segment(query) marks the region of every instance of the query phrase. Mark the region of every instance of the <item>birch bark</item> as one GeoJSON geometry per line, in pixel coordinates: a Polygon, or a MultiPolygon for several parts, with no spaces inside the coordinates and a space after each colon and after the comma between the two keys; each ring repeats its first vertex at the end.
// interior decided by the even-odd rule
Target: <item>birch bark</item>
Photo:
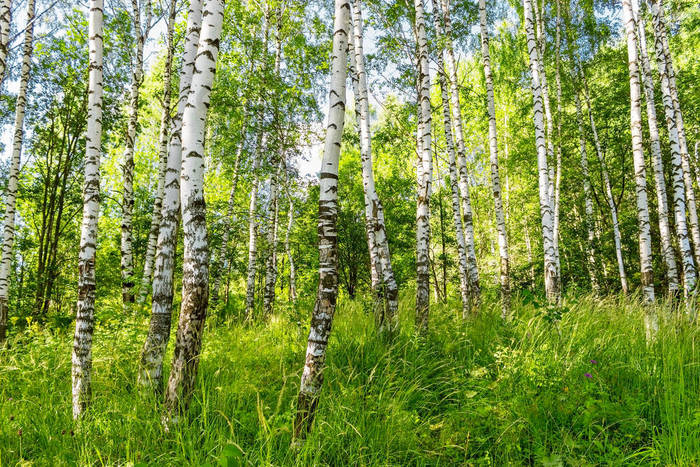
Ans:
{"type": "MultiPolygon", "coordinates": [[[[463,316],[467,316],[470,310],[470,290],[469,283],[470,279],[467,262],[467,257],[460,206],[459,178],[456,160],[456,156],[452,131],[449,90],[444,63],[444,49],[436,52],[443,113],[444,134],[449,161],[449,173],[453,218],[457,246],[458,268],[460,283],[460,293],[462,301],[462,310],[463,316]]],[[[436,32],[439,42],[443,37],[442,29],[438,15],[434,14],[433,19],[436,32]]],[[[433,0],[433,9],[437,11],[437,1],[433,0]]]]}
{"type": "Polygon", "coordinates": [[[376,321],[380,330],[394,331],[397,324],[398,302],[398,287],[394,276],[383,214],[383,207],[376,192],[373,169],[367,78],[364,61],[363,28],[363,20],[360,0],[354,0],[352,23],[353,31],[350,50],[354,70],[353,79],[355,99],[356,115],[360,136],[360,142],[365,209],[365,220],[368,239],[377,277],[377,283],[374,290],[377,303],[375,310],[376,321]]]}
{"type": "Polygon", "coordinates": [[[140,94],[140,89],[143,79],[143,51],[151,20],[151,5],[150,0],[146,0],[146,23],[142,26],[139,0],[132,0],[132,14],[135,49],[131,72],[131,80],[129,106],[129,117],[126,135],[126,142],[122,165],[123,183],[121,238],[121,259],[122,299],[125,311],[130,309],[130,304],[134,302],[134,281],[133,234],[132,230],[134,198],[133,186],[135,141],[138,123],[138,110],[140,94]]]}
{"type": "Polygon", "coordinates": [[[6,333],[8,310],[10,272],[13,258],[13,249],[15,229],[15,215],[21,155],[24,138],[24,123],[27,101],[27,91],[31,69],[31,62],[34,45],[34,30],[35,0],[28,0],[27,7],[27,24],[23,38],[22,62],[19,89],[15,106],[15,115],[13,139],[11,149],[10,170],[5,199],[5,215],[2,232],[3,238],[0,259],[0,345],[4,342],[6,333]]]}
{"type": "Polygon", "coordinates": [[[0,87],[4,81],[7,66],[7,60],[10,30],[11,26],[11,14],[12,0],[2,0],[2,4],[0,4],[0,87]]]}
{"type": "Polygon", "coordinates": [[[172,314],[172,306],[174,290],[173,281],[181,203],[180,198],[180,174],[182,166],[182,117],[186,107],[195,64],[202,20],[202,0],[191,0],[189,5],[186,34],[182,58],[182,64],[179,74],[179,87],[177,109],[171,121],[171,135],[167,163],[163,204],[155,259],[152,300],[152,309],[148,333],[142,350],[138,384],[161,391],[163,387],[163,359],[170,335],[172,314]]]}
{"type": "Polygon", "coordinates": [[[86,152],[84,170],[83,211],[79,258],[78,296],[76,314],[76,324],[72,354],[72,410],[74,419],[80,418],[89,404],[91,396],[92,344],[94,324],[95,283],[95,265],[98,219],[100,203],[100,168],[103,92],[103,0],[89,0],[89,73],[86,142],[86,152]]]}
{"type": "Polygon", "coordinates": [[[545,289],[548,301],[554,304],[558,304],[561,298],[560,281],[556,259],[556,253],[553,236],[553,215],[550,197],[550,177],[548,167],[545,132],[544,128],[542,90],[540,78],[540,70],[538,48],[535,31],[532,0],[523,0],[525,19],[525,25],[530,63],[531,83],[534,107],[534,118],[535,134],[538,164],[540,210],[542,229],[545,277],[545,289]]]}
{"type": "Polygon", "coordinates": [[[686,198],[686,205],[694,249],[694,259],[696,265],[700,265],[700,224],[698,219],[696,198],[694,190],[691,170],[682,114],[679,103],[675,82],[675,74],[668,44],[667,33],[664,16],[663,6],[660,0],[649,0],[654,26],[654,47],[656,54],[661,82],[661,87],[671,147],[672,155],[676,150],[680,157],[681,166],[686,198]]]}
{"type": "Polygon", "coordinates": [[[170,416],[176,410],[185,408],[194,389],[202,341],[202,333],[207,311],[208,300],[209,258],[204,191],[204,143],[205,125],[218,54],[224,13],[224,0],[208,0],[201,11],[203,20],[190,88],[182,123],[182,141],[183,153],[180,196],[184,238],[184,252],[182,290],[182,301],[171,369],[165,396],[165,403],[170,416]]]}
{"type": "MultiPolygon", "coordinates": [[[[440,2],[445,30],[445,54],[450,90],[450,96],[457,155],[463,224],[470,280],[471,307],[474,311],[480,301],[480,293],[479,276],[474,239],[473,216],[471,205],[466,157],[466,149],[464,131],[462,123],[462,114],[459,94],[457,70],[452,39],[453,32],[451,22],[449,0],[441,0],[440,2]]],[[[441,12],[437,9],[435,13],[441,12]]]]}
{"type": "Polygon", "coordinates": [[[323,381],[326,351],[336,304],[338,288],[337,224],[338,204],[337,200],[338,172],[342,134],[344,126],[346,89],[348,33],[350,6],[349,0],[335,0],[335,13],[329,97],[328,124],[320,174],[319,215],[318,233],[319,243],[319,281],[318,294],[312,316],[304,366],[298,397],[293,433],[294,443],[298,445],[307,437],[313,423],[323,381]]]}
{"type": "Polygon", "coordinates": [[[161,220],[163,199],[165,187],[165,180],[167,165],[171,108],[171,86],[172,64],[174,52],[174,25],[176,18],[176,0],[170,0],[166,30],[166,55],[163,74],[163,89],[162,112],[159,135],[159,161],[158,182],[156,194],[154,201],[148,240],[138,302],[144,303],[151,288],[155,253],[161,220]]]}
{"type": "MultiPolygon", "coordinates": [[[[651,69],[647,51],[645,31],[643,26],[639,21],[639,9],[638,0],[632,0],[631,5],[636,25],[637,43],[641,65],[640,69],[645,93],[646,107],[652,157],[652,161],[657,199],[662,256],[665,263],[669,294],[673,296],[679,292],[678,271],[672,241],[666,187],[655,103],[654,87],[652,81],[651,69]]],[[[681,228],[684,232],[687,244],[687,232],[685,212],[681,221],[681,228]]],[[[685,261],[684,252],[684,243],[679,239],[682,260],[685,261]]],[[[693,276],[695,275],[694,266],[691,266],[693,276]]],[[[690,255],[692,265],[692,249],[690,255]]],[[[695,281],[693,277],[691,284],[695,281]]]]}
{"type": "Polygon", "coordinates": [[[641,278],[644,298],[646,302],[653,302],[654,298],[653,272],[651,242],[650,227],[646,186],[646,169],[642,146],[641,103],[641,90],[639,80],[639,74],[636,33],[636,28],[630,0],[622,0],[623,16],[626,34],[628,54],[628,64],[630,80],[630,93],[631,101],[630,110],[633,159],[634,163],[638,220],[639,224],[639,239],[641,278]]]}
{"type": "Polygon", "coordinates": [[[431,111],[430,94],[430,79],[428,59],[428,48],[423,0],[414,0],[415,18],[415,30],[418,58],[417,56],[418,68],[417,83],[418,91],[418,110],[421,122],[419,138],[420,142],[419,160],[418,164],[421,169],[417,202],[416,257],[417,272],[416,319],[416,328],[421,332],[427,332],[430,300],[430,259],[429,255],[430,239],[430,201],[432,177],[431,111]]]}
{"type": "Polygon", "coordinates": [[[486,4],[485,0],[479,0],[481,44],[483,66],[487,95],[487,106],[489,117],[489,139],[490,169],[498,238],[500,265],[500,282],[502,305],[502,317],[506,316],[509,310],[510,294],[509,265],[509,258],[507,234],[503,205],[499,170],[497,130],[493,83],[489,49],[489,39],[487,25],[486,4]]]}

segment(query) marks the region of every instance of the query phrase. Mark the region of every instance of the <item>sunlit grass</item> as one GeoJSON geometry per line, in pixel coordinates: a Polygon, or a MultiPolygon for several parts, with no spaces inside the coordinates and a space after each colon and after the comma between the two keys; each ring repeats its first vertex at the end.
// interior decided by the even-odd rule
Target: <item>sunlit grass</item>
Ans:
{"type": "Polygon", "coordinates": [[[14,465],[26,460],[38,465],[109,464],[140,463],[170,465],[226,462],[230,465],[371,465],[540,464],[550,462],[554,465],[619,464],[697,465],[700,460],[700,357],[696,344],[699,330],[669,303],[657,305],[661,327],[654,343],[646,342],[643,309],[634,299],[568,298],[560,320],[552,320],[546,309],[517,298],[509,321],[500,321],[500,305],[486,301],[479,315],[464,322],[458,316],[456,303],[433,305],[428,336],[413,335],[412,293],[406,293],[401,302],[401,333],[391,341],[377,335],[365,300],[345,301],[339,305],[330,345],[324,390],[312,436],[298,453],[288,449],[311,304],[285,309],[266,323],[245,324],[230,318],[213,320],[207,326],[197,389],[188,415],[168,434],[161,428],[159,400],[136,392],[136,364],[146,327],[145,318],[102,320],[95,331],[93,405],[84,421],[74,425],[70,416],[70,332],[55,333],[34,327],[10,340],[11,349],[0,352],[0,465],[14,465]]]}

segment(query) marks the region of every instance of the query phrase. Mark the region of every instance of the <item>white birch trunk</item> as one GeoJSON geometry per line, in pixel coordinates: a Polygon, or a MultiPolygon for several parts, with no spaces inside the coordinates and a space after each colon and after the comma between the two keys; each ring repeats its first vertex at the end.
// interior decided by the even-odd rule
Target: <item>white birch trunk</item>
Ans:
{"type": "Polygon", "coordinates": [[[498,146],[496,116],[492,75],[489,48],[489,39],[487,25],[486,5],[485,0],[479,0],[481,44],[483,66],[487,95],[487,105],[489,117],[489,144],[492,190],[494,201],[499,250],[500,266],[500,282],[502,305],[502,317],[506,316],[509,310],[510,292],[509,269],[509,258],[507,234],[501,190],[498,156],[498,146]]]}
{"type": "Polygon", "coordinates": [[[186,34],[179,80],[179,86],[177,110],[171,121],[171,135],[167,163],[163,204],[155,260],[152,294],[152,310],[148,332],[141,355],[141,361],[138,384],[161,391],[163,386],[163,360],[168,341],[170,336],[174,288],[173,283],[178,227],[180,216],[180,174],[182,166],[182,116],[187,105],[197,52],[202,18],[202,0],[192,0],[189,5],[186,34]]]}
{"type": "Polygon", "coordinates": [[[328,124],[320,174],[319,213],[318,235],[319,239],[319,282],[318,293],[312,316],[304,366],[300,386],[293,432],[294,443],[298,445],[307,437],[313,423],[323,381],[326,351],[336,304],[338,288],[337,225],[338,205],[337,201],[338,169],[345,114],[348,32],[350,9],[350,3],[345,0],[336,0],[334,26],[329,97],[328,124]]]}
{"type": "Polygon", "coordinates": [[[380,330],[392,331],[397,327],[398,311],[398,287],[394,276],[383,214],[383,207],[376,191],[373,170],[367,79],[364,60],[363,43],[363,20],[360,0],[354,0],[353,18],[352,22],[353,30],[351,53],[351,62],[356,73],[353,77],[357,121],[360,134],[360,142],[365,209],[366,228],[372,261],[375,265],[374,271],[377,276],[377,285],[373,284],[376,299],[379,305],[376,310],[376,321],[380,330]]]}
{"type": "Polygon", "coordinates": [[[78,296],[76,314],[76,324],[72,354],[72,410],[74,419],[81,417],[90,402],[91,394],[92,342],[94,322],[95,288],[95,265],[98,219],[100,204],[100,163],[102,130],[103,70],[103,0],[89,0],[89,78],[87,116],[86,151],[84,171],[85,177],[83,195],[83,214],[81,226],[79,261],[78,296]]]}
{"type": "Polygon", "coordinates": [[[2,0],[0,7],[0,87],[4,81],[4,80],[7,69],[7,62],[8,48],[10,36],[11,20],[11,12],[12,0],[2,0]]]}
{"type": "Polygon", "coordinates": [[[623,259],[617,207],[614,200],[610,179],[606,164],[603,155],[593,114],[592,105],[588,89],[587,81],[582,67],[579,65],[579,75],[583,82],[584,95],[586,100],[590,126],[591,128],[597,157],[601,166],[606,200],[611,212],[611,218],[613,229],[615,249],[618,268],[618,273],[620,280],[623,293],[628,294],[629,288],[623,259]]]}
{"type": "Polygon", "coordinates": [[[186,407],[195,384],[202,341],[202,335],[208,304],[209,255],[204,190],[204,147],[205,125],[218,54],[224,13],[224,0],[207,0],[202,12],[203,21],[187,103],[182,119],[182,160],[180,197],[184,239],[184,251],[181,307],[172,364],[165,397],[166,406],[170,415],[177,409],[186,407]]]}
{"type": "Polygon", "coordinates": [[[13,257],[13,248],[15,229],[15,220],[16,202],[21,155],[24,137],[24,123],[27,100],[27,90],[31,69],[31,62],[33,50],[33,38],[35,7],[35,0],[28,0],[27,9],[27,25],[25,30],[22,54],[22,62],[19,89],[15,106],[15,115],[13,139],[11,149],[10,170],[5,200],[5,215],[2,232],[3,238],[0,259],[0,345],[5,340],[8,312],[8,308],[10,273],[13,257]]]}
{"type": "MultiPolygon", "coordinates": [[[[480,294],[479,275],[475,247],[473,221],[467,169],[465,141],[459,92],[457,70],[452,40],[452,28],[451,24],[449,0],[441,0],[443,21],[445,29],[445,54],[447,70],[450,87],[450,96],[456,146],[462,209],[463,223],[470,281],[471,303],[472,310],[476,309],[480,300],[480,294]]],[[[434,14],[440,12],[435,10],[434,14]]]]}
{"type": "Polygon", "coordinates": [[[428,325],[430,298],[430,259],[429,255],[430,239],[430,203],[432,176],[431,110],[430,95],[430,78],[428,58],[428,48],[423,0],[414,0],[415,18],[415,29],[418,57],[418,67],[417,86],[419,91],[418,96],[418,110],[421,122],[419,137],[420,141],[419,160],[418,164],[421,168],[417,202],[416,255],[417,274],[416,315],[416,328],[421,332],[426,332],[428,325]]]}
{"type": "Polygon", "coordinates": [[[638,220],[639,226],[639,239],[641,280],[645,302],[654,302],[654,293],[652,255],[650,227],[646,186],[646,169],[642,144],[641,103],[641,89],[639,79],[639,74],[636,33],[636,27],[631,4],[631,0],[622,0],[623,16],[627,41],[629,74],[630,78],[630,117],[633,159],[634,163],[638,220]]]}
{"type": "MultiPolygon", "coordinates": [[[[632,0],[631,4],[635,20],[640,61],[641,65],[640,69],[646,97],[647,120],[649,131],[652,160],[657,198],[662,257],[665,263],[669,294],[673,296],[679,292],[678,271],[672,241],[666,187],[655,103],[654,88],[652,81],[651,69],[647,51],[645,31],[643,26],[639,21],[639,9],[638,0],[632,0]]],[[[682,229],[687,230],[685,214],[682,220],[682,229]]],[[[684,259],[683,244],[680,240],[681,256],[684,259]]],[[[692,266],[692,275],[695,275],[694,266],[692,266]]],[[[692,250],[691,253],[691,266],[692,264],[692,250]]],[[[687,231],[685,235],[687,243],[687,231]]],[[[691,284],[695,281],[693,277],[691,284]]]]}
{"type": "Polygon", "coordinates": [[[213,262],[215,267],[214,268],[217,272],[214,279],[214,286],[212,292],[212,301],[218,301],[221,284],[224,275],[227,273],[229,265],[229,240],[232,228],[235,223],[235,198],[237,190],[241,157],[245,139],[245,132],[241,135],[241,139],[237,149],[231,190],[230,190],[226,214],[221,223],[221,243],[217,253],[213,262]]]}
{"type": "Polygon", "coordinates": [[[263,311],[266,316],[273,312],[275,297],[275,289],[277,278],[277,260],[279,208],[279,183],[282,167],[283,155],[278,153],[277,168],[271,177],[270,190],[270,202],[268,210],[268,220],[270,224],[268,231],[268,247],[270,250],[266,262],[265,284],[263,294],[263,311]]]}
{"type": "Polygon", "coordinates": [[[588,269],[591,286],[592,291],[597,295],[600,291],[600,286],[597,277],[597,272],[595,244],[595,231],[593,218],[594,214],[593,208],[592,193],[586,146],[586,140],[582,112],[578,89],[574,92],[579,136],[580,164],[583,178],[584,198],[585,221],[587,232],[586,252],[588,269]]]}
{"type": "Polygon", "coordinates": [[[649,0],[654,26],[654,40],[659,72],[661,79],[661,87],[664,100],[664,108],[669,129],[669,137],[671,141],[672,151],[675,143],[680,156],[683,180],[685,185],[686,203],[694,249],[695,264],[700,264],[700,223],[698,219],[696,198],[693,183],[688,150],[685,134],[682,114],[679,103],[675,80],[675,75],[669,46],[663,8],[661,0],[649,0]],[[674,129],[672,131],[669,119],[672,115],[674,129]]]}
{"type": "Polygon", "coordinates": [[[169,133],[171,106],[171,86],[172,64],[174,49],[173,31],[176,18],[176,0],[171,0],[168,14],[166,38],[167,49],[163,75],[163,90],[162,111],[159,135],[159,165],[157,190],[153,205],[153,209],[142,278],[138,303],[144,303],[151,289],[155,253],[161,220],[163,198],[164,194],[169,142],[169,133]]]}
{"type": "MultiPolygon", "coordinates": [[[[259,171],[263,140],[263,128],[258,129],[255,153],[253,157],[252,182],[248,215],[249,232],[248,253],[247,282],[246,291],[246,313],[247,319],[252,319],[255,307],[255,282],[257,267],[257,205],[259,178],[258,171],[259,171]]],[[[258,122],[262,122],[262,114],[259,114],[258,122]]]]}
{"type": "Polygon", "coordinates": [[[554,304],[558,304],[561,298],[560,281],[556,259],[556,253],[553,234],[553,214],[550,197],[550,177],[548,167],[545,132],[544,126],[542,92],[538,49],[535,31],[532,0],[523,0],[525,16],[525,25],[530,63],[531,83],[534,108],[534,119],[536,146],[538,162],[540,211],[542,228],[545,280],[545,288],[548,301],[554,304]]]}
{"type": "MultiPolygon", "coordinates": [[[[462,301],[462,314],[466,317],[470,310],[470,289],[469,284],[470,280],[467,261],[467,257],[460,206],[459,176],[457,167],[451,119],[449,90],[444,63],[444,50],[436,50],[443,114],[444,133],[449,162],[449,172],[453,218],[457,243],[458,263],[458,268],[460,283],[460,293],[462,301]]],[[[443,34],[440,19],[437,14],[433,14],[433,20],[438,40],[442,39],[443,34]]],[[[437,0],[433,0],[433,11],[439,11],[437,7],[437,0]]]]}
{"type": "Polygon", "coordinates": [[[288,171],[285,169],[285,182],[288,200],[289,200],[288,215],[288,221],[284,244],[289,266],[289,300],[291,303],[295,303],[297,298],[296,285],[296,274],[294,260],[290,243],[290,237],[294,224],[294,201],[289,186],[289,180],[288,171]]]}
{"type": "Polygon", "coordinates": [[[131,80],[129,104],[129,117],[126,138],[126,142],[122,165],[123,179],[121,237],[121,266],[122,288],[122,300],[125,310],[129,310],[130,304],[134,302],[134,261],[132,223],[133,219],[134,194],[133,189],[135,140],[138,122],[138,109],[141,85],[143,80],[143,50],[147,32],[150,26],[151,8],[148,0],[146,5],[147,15],[145,27],[145,32],[141,20],[139,0],[132,0],[133,32],[136,36],[134,40],[136,45],[131,72],[131,80]]]}
{"type": "MultiPolygon", "coordinates": [[[[675,224],[677,238],[683,266],[684,284],[684,292],[687,296],[695,290],[697,257],[693,255],[693,251],[688,234],[688,220],[690,220],[696,255],[700,244],[696,242],[692,220],[691,197],[685,197],[689,194],[693,197],[692,180],[683,164],[682,149],[677,122],[677,116],[671,90],[668,69],[660,32],[655,28],[655,47],[661,84],[662,98],[668,131],[670,145],[675,224]],[[686,217],[686,207],[688,211],[688,217],[686,217]]],[[[639,23],[640,37],[640,43],[644,54],[646,47],[646,43],[643,39],[643,25],[639,23]]],[[[656,9],[652,4],[652,13],[656,9]]],[[[650,78],[650,73],[644,79],[650,78]]],[[[658,9],[656,15],[658,19],[658,9]]]]}

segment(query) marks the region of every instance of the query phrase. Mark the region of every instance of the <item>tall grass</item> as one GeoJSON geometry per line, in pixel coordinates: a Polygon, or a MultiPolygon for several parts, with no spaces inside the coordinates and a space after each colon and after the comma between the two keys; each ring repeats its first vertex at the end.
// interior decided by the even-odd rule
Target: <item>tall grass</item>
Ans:
{"type": "Polygon", "coordinates": [[[433,305],[428,336],[414,336],[411,293],[401,299],[401,333],[391,341],[375,334],[373,322],[362,299],[340,303],[329,348],[325,384],[313,433],[301,451],[289,451],[291,427],[307,335],[309,303],[282,311],[267,322],[248,325],[232,320],[222,323],[211,320],[206,332],[197,389],[188,414],[168,434],[161,428],[159,399],[138,393],[135,383],[137,358],[147,325],[143,317],[124,321],[104,316],[95,330],[93,404],[85,419],[74,425],[70,408],[70,334],[32,327],[9,341],[10,348],[0,352],[0,464],[71,465],[161,464],[166,465],[509,465],[537,464],[560,465],[621,464],[630,465],[698,465],[700,458],[700,352],[695,348],[700,332],[669,304],[657,305],[661,328],[654,342],[645,341],[644,310],[634,299],[569,298],[558,320],[529,300],[515,299],[512,319],[500,321],[498,304],[485,302],[478,316],[462,322],[457,303],[433,305]]]}

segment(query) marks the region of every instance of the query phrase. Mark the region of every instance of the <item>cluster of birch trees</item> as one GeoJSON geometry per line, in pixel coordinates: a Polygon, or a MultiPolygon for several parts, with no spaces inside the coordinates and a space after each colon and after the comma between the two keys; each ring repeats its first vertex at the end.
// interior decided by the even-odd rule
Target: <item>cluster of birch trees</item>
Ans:
{"type": "MultiPolygon", "coordinates": [[[[446,300],[453,287],[463,319],[484,308],[482,288],[498,288],[498,314],[508,318],[513,293],[524,287],[541,288],[551,306],[559,306],[565,289],[577,285],[579,267],[592,293],[631,292],[638,281],[644,301],[652,304],[661,286],[670,297],[686,299],[693,318],[700,236],[696,197],[700,174],[696,141],[692,155],[690,139],[698,134],[697,116],[683,106],[666,5],[662,0],[624,0],[617,6],[622,32],[604,44],[594,26],[596,4],[567,0],[525,0],[512,6],[519,15],[499,17],[500,1],[478,0],[471,8],[441,0],[406,3],[335,0],[332,29],[320,4],[277,0],[225,4],[225,0],[132,0],[130,5],[89,0],[87,14],[47,5],[45,11],[26,0],[24,23],[17,23],[11,0],[0,4],[0,81],[6,81],[12,41],[21,36],[14,119],[6,182],[0,270],[0,342],[5,341],[9,315],[22,316],[26,262],[36,263],[29,315],[45,320],[53,314],[75,314],[72,372],[73,417],[79,419],[91,403],[92,338],[101,306],[115,313],[151,312],[139,362],[138,387],[164,395],[168,425],[187,404],[194,391],[207,314],[232,314],[243,320],[261,320],[281,311],[284,295],[292,308],[309,307],[311,322],[294,423],[294,438],[300,444],[311,429],[320,397],[327,347],[342,283],[351,297],[364,277],[378,332],[390,338],[399,328],[400,286],[415,291],[415,329],[428,335],[431,301],[446,300]],[[314,141],[323,141],[318,177],[301,178],[298,167],[314,141]],[[618,113],[601,122],[601,88],[625,90],[616,101],[618,113]],[[170,372],[166,382],[164,364],[174,309],[179,310],[170,372]],[[477,46],[465,60],[461,44],[478,19],[477,46]],[[63,35],[48,30],[44,14],[59,17],[67,24],[63,35]],[[608,82],[600,61],[623,73],[608,82]],[[119,311],[106,300],[117,284],[119,311]],[[323,118],[319,102],[326,104],[325,132],[313,125],[323,118]],[[25,115],[30,109],[30,142],[25,144],[25,115]],[[65,262],[77,265],[75,277],[61,270],[65,262]],[[633,194],[624,197],[626,176],[633,180],[633,194]],[[62,312],[63,295],[78,305],[62,312]],[[35,30],[43,32],[44,46],[36,48],[35,30]],[[523,213],[517,213],[510,196],[519,198],[523,213]],[[109,268],[111,247],[120,267],[109,268]],[[148,55],[159,34],[157,58],[148,55]],[[364,43],[368,25],[376,43],[364,43]],[[359,242],[348,242],[349,232],[359,232],[359,242]],[[32,161],[20,164],[24,146],[32,161]],[[376,119],[372,97],[383,107],[376,119]],[[39,76],[30,96],[32,73],[39,76]],[[666,122],[657,121],[659,103],[666,122]],[[109,265],[100,272],[98,257],[109,265]],[[636,245],[624,235],[635,232],[636,245]]],[[[680,14],[698,15],[691,7],[680,14]]]]}

